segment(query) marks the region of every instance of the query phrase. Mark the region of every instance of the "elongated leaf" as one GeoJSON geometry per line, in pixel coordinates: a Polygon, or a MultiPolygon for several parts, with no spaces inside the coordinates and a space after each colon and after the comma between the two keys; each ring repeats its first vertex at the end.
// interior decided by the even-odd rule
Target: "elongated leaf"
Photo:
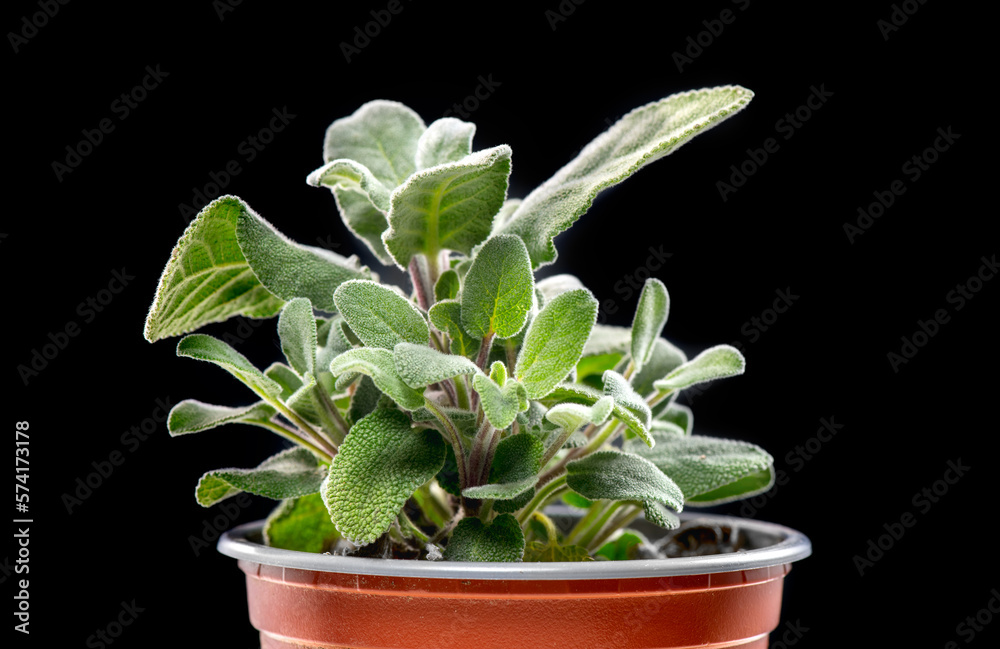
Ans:
{"type": "Polygon", "coordinates": [[[576,492],[591,500],[607,499],[616,500],[654,501],[678,511],[683,509],[684,495],[678,485],[668,477],[650,461],[640,456],[615,450],[599,451],[567,464],[567,485],[576,492]]]}
{"type": "Polygon", "coordinates": [[[470,360],[462,356],[442,353],[425,345],[418,345],[406,342],[401,342],[394,347],[393,356],[397,373],[410,387],[419,388],[453,377],[466,374],[473,374],[479,371],[478,367],[470,360]]]}
{"type": "Polygon", "coordinates": [[[522,530],[515,517],[509,513],[498,515],[488,526],[477,518],[464,518],[456,526],[445,550],[445,559],[451,561],[506,562],[518,562],[522,560],[525,547],[525,541],[522,530]]]}
{"type": "Polygon", "coordinates": [[[352,159],[335,159],[309,174],[307,178],[307,183],[314,186],[326,186],[332,189],[339,188],[357,189],[365,196],[371,205],[383,214],[387,212],[389,208],[390,189],[377,178],[366,166],[352,159]]]}
{"type": "Polygon", "coordinates": [[[617,354],[621,356],[630,352],[631,338],[631,328],[609,325],[595,324],[583,352],[583,357],[608,354],[617,354]]]}
{"type": "Polygon", "coordinates": [[[479,395],[484,412],[490,423],[496,428],[501,430],[505,429],[512,424],[518,412],[527,410],[529,401],[524,386],[514,379],[509,379],[501,388],[488,377],[482,374],[474,374],[473,379],[473,387],[479,395]]]}
{"type": "Polygon", "coordinates": [[[566,430],[575,431],[583,425],[591,423],[600,424],[607,420],[614,408],[614,399],[610,396],[604,396],[591,406],[571,402],[557,404],[546,412],[545,418],[562,428],[566,430]]]}
{"type": "Polygon", "coordinates": [[[189,225],[175,246],[159,280],[155,298],[145,321],[144,337],[151,342],[186,333],[212,322],[220,322],[237,315],[258,318],[274,316],[280,309],[284,302],[265,288],[250,269],[236,239],[237,216],[250,208],[235,196],[223,196],[206,206],[189,225]]]}
{"type": "Polygon", "coordinates": [[[444,249],[470,254],[473,248],[489,236],[493,220],[506,197],[511,151],[510,147],[503,145],[474,153],[458,161],[440,165],[414,173],[392,195],[388,215],[389,229],[383,234],[383,243],[401,268],[407,268],[412,255],[419,253],[431,258],[444,249]]]}
{"type": "Polygon", "coordinates": [[[696,384],[713,380],[742,374],[745,369],[745,360],[742,354],[736,349],[728,345],[719,345],[705,350],[693,359],[677,368],[662,379],[654,382],[654,387],[659,391],[680,390],[696,384]]]}
{"type": "Polygon", "coordinates": [[[339,537],[320,494],[316,493],[297,498],[284,500],[267,518],[263,531],[264,541],[267,546],[297,551],[319,553],[328,549],[339,537]]]}
{"type": "Polygon", "coordinates": [[[328,477],[321,491],[332,520],[340,534],[355,544],[364,545],[375,541],[397,518],[405,503],[415,490],[435,476],[444,465],[445,443],[436,431],[429,429],[412,430],[408,415],[397,410],[377,410],[354,425],[331,463],[328,477]]]}
{"type": "Polygon", "coordinates": [[[604,393],[614,399],[615,405],[614,414],[634,433],[651,447],[654,443],[648,432],[651,419],[651,412],[649,407],[641,396],[633,390],[626,380],[619,373],[609,370],[604,373],[604,393]]]}
{"type": "Polygon", "coordinates": [[[463,328],[473,337],[482,338],[494,334],[500,338],[508,338],[517,334],[524,326],[531,308],[534,282],[527,251],[519,238],[512,236],[493,237],[480,249],[465,278],[461,298],[461,311],[463,328]]]}
{"type": "Polygon", "coordinates": [[[669,297],[666,287],[660,280],[653,278],[648,278],[645,283],[640,296],[631,331],[631,349],[632,361],[636,372],[641,371],[646,363],[650,360],[653,353],[654,343],[658,339],[667,320],[669,311],[669,297]]]}
{"type": "Polygon", "coordinates": [[[350,350],[340,355],[331,364],[330,371],[335,376],[360,373],[369,376],[377,387],[391,398],[401,407],[408,410],[413,410],[424,405],[422,390],[416,390],[405,383],[399,376],[396,370],[392,351],[386,349],[365,347],[350,350]]]}
{"type": "Polygon", "coordinates": [[[167,422],[169,434],[173,436],[199,432],[230,423],[237,423],[258,424],[269,421],[275,414],[275,410],[264,402],[260,402],[244,407],[238,408],[209,404],[191,399],[187,399],[175,405],[170,411],[167,422]]]}
{"type": "Polygon", "coordinates": [[[245,209],[238,214],[236,231],[237,241],[248,263],[261,284],[274,294],[287,301],[301,296],[309,298],[313,306],[324,311],[334,311],[333,290],[345,281],[370,277],[369,270],[359,264],[356,257],[346,258],[321,248],[301,245],[291,241],[261,217],[245,209]]]}
{"type": "Polygon", "coordinates": [[[420,345],[427,345],[429,340],[429,329],[426,321],[416,306],[393,290],[372,281],[356,280],[343,283],[335,292],[333,298],[336,306],[358,338],[368,347],[378,347],[391,350],[400,342],[409,342],[420,345]]]}
{"type": "Polygon", "coordinates": [[[282,401],[286,401],[293,394],[302,387],[303,383],[301,378],[297,375],[293,369],[281,363],[275,362],[264,371],[265,376],[279,384],[281,391],[279,396],[282,401]]]}
{"type": "Polygon", "coordinates": [[[631,385],[636,392],[645,397],[657,391],[653,386],[654,382],[663,378],[687,361],[686,355],[678,348],[663,338],[658,338],[653,343],[652,352],[649,358],[640,370],[634,373],[631,379],[631,385]]]}
{"type": "Polygon", "coordinates": [[[525,242],[535,268],[552,262],[557,258],[553,238],[573,224],[591,205],[596,195],[604,189],[618,183],[646,165],[671,153],[698,134],[704,132],[740,110],[751,100],[753,92],[738,86],[724,86],[676,94],[633,110],[585,147],[576,158],[561,169],[550,179],[528,195],[499,232],[519,235],[525,242]]]}
{"type": "Polygon", "coordinates": [[[364,104],[352,115],[334,121],[326,131],[324,146],[324,161],[328,163],[337,159],[350,159],[363,164],[388,190],[397,187],[414,171],[418,142],[426,127],[418,114],[401,103],[383,100],[375,100],[364,104]]]}
{"type": "Polygon", "coordinates": [[[316,371],[317,333],[317,326],[311,303],[308,298],[295,298],[287,303],[278,319],[278,332],[281,343],[282,351],[292,367],[301,376],[314,375],[316,371]]]}
{"type": "Polygon", "coordinates": [[[467,498],[511,500],[533,487],[537,480],[544,452],[541,442],[528,433],[521,433],[504,439],[500,441],[495,451],[488,484],[467,488],[462,492],[467,498]]]}
{"type": "Polygon", "coordinates": [[[225,369],[261,396],[281,394],[281,386],[275,381],[266,376],[250,363],[248,359],[226,343],[206,334],[190,334],[179,341],[176,352],[178,356],[192,358],[213,363],[225,369]]]}
{"type": "Polygon", "coordinates": [[[630,560],[635,558],[638,546],[646,540],[633,532],[623,531],[621,534],[601,547],[595,554],[603,556],[609,560],[630,560]]]}
{"type": "Polygon", "coordinates": [[[430,124],[419,139],[415,158],[417,169],[420,170],[460,160],[472,153],[472,141],[476,128],[475,124],[450,117],[446,117],[437,120],[430,124]]]}
{"type": "Polygon", "coordinates": [[[508,379],[508,375],[506,366],[503,361],[497,360],[492,363],[490,367],[490,371],[489,375],[491,380],[495,383],[500,386],[504,385],[508,379]]]}
{"type": "Polygon", "coordinates": [[[388,227],[388,221],[385,213],[377,208],[362,189],[358,187],[339,185],[330,189],[334,195],[337,207],[343,221],[350,231],[363,242],[382,264],[389,265],[394,262],[382,242],[382,235],[388,227]]]}
{"type": "Polygon", "coordinates": [[[326,466],[321,464],[312,453],[302,447],[294,447],[278,453],[252,469],[224,469],[208,472],[201,477],[196,490],[196,498],[202,506],[207,507],[243,491],[278,500],[302,496],[318,492],[327,472],[326,466]]]}
{"type": "Polygon", "coordinates": [[[461,305],[457,300],[450,299],[440,301],[430,308],[428,315],[435,328],[449,336],[450,344],[449,348],[452,354],[468,357],[472,357],[477,354],[481,345],[481,339],[470,336],[465,330],[461,323],[461,305]]]}
{"type": "Polygon", "coordinates": [[[516,362],[516,377],[525,385],[529,398],[536,399],[543,397],[554,389],[556,385],[566,377],[580,358],[585,344],[596,319],[598,302],[587,289],[575,289],[561,294],[548,303],[532,321],[527,331],[516,362]]]}

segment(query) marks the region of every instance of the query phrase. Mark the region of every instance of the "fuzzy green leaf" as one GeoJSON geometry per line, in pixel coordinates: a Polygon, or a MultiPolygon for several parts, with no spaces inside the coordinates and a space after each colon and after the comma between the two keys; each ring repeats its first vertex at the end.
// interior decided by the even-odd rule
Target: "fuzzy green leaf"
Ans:
{"type": "Polygon", "coordinates": [[[281,385],[266,376],[250,363],[248,359],[226,343],[206,334],[190,334],[179,341],[176,352],[178,356],[192,358],[213,363],[225,369],[261,396],[269,395],[273,396],[281,394],[281,385]]]}
{"type": "Polygon", "coordinates": [[[306,552],[319,553],[328,549],[339,537],[320,494],[316,493],[297,498],[284,500],[267,518],[263,531],[264,541],[267,546],[306,552]]]}
{"type": "Polygon", "coordinates": [[[389,266],[393,261],[382,241],[382,234],[388,227],[387,215],[375,206],[364,191],[360,187],[344,186],[338,186],[331,188],[338,210],[344,223],[352,233],[362,241],[382,264],[389,266]]]}
{"type": "Polygon", "coordinates": [[[557,404],[546,412],[545,418],[562,428],[566,430],[575,431],[583,425],[588,423],[601,424],[611,415],[614,407],[614,399],[610,396],[604,396],[591,406],[570,402],[557,404]]]}
{"type": "Polygon", "coordinates": [[[445,550],[445,559],[451,561],[508,562],[520,562],[524,553],[525,541],[522,530],[515,517],[509,513],[498,515],[488,526],[477,518],[465,518],[457,524],[445,550]]]}
{"type": "Polygon", "coordinates": [[[316,371],[317,333],[317,326],[311,303],[308,298],[295,298],[287,303],[280,314],[278,322],[278,332],[281,343],[282,351],[292,368],[301,376],[314,375],[316,371]]]}
{"type": "Polygon", "coordinates": [[[384,214],[389,209],[390,189],[384,184],[364,165],[350,159],[336,159],[310,173],[307,179],[307,183],[314,186],[326,186],[332,189],[340,188],[351,189],[356,189],[362,193],[374,208],[384,214]]]}
{"type": "Polygon", "coordinates": [[[554,389],[556,385],[566,377],[579,360],[597,316],[598,302],[587,289],[576,289],[562,293],[547,304],[533,319],[526,333],[516,363],[516,377],[525,385],[530,399],[537,399],[543,397],[554,389]]]}
{"type": "Polygon", "coordinates": [[[396,371],[405,383],[414,388],[419,388],[464,374],[473,374],[479,371],[478,367],[470,360],[462,356],[441,353],[425,344],[421,345],[405,342],[401,342],[394,347],[393,354],[396,371]]]}
{"type": "Polygon", "coordinates": [[[751,100],[753,92],[738,86],[724,86],[676,94],[633,110],[585,147],[578,156],[525,198],[499,232],[519,235],[526,242],[534,268],[553,262],[557,255],[553,241],[555,236],[568,228],[588,209],[599,192],[620,182],[646,165],[671,153],[698,134],[704,132],[740,110],[751,100]]]}
{"type": "Polygon", "coordinates": [[[612,397],[615,403],[614,414],[621,421],[634,433],[650,446],[655,443],[649,434],[649,427],[651,419],[651,411],[642,396],[635,392],[625,379],[619,373],[609,370],[603,374],[604,384],[604,394],[612,397]]]}
{"type": "Polygon", "coordinates": [[[432,122],[418,140],[415,160],[418,171],[424,169],[460,160],[472,153],[472,141],[476,128],[474,123],[464,121],[451,117],[445,117],[432,122]]]}
{"type": "Polygon", "coordinates": [[[282,401],[286,401],[298,390],[302,387],[303,382],[293,369],[286,365],[276,362],[267,368],[264,372],[265,376],[279,384],[281,391],[279,397],[282,401]]]}
{"type": "Polygon", "coordinates": [[[511,151],[510,147],[503,145],[474,153],[458,161],[440,165],[414,173],[392,195],[388,216],[389,228],[383,235],[383,243],[400,267],[406,269],[413,254],[424,254],[430,259],[444,249],[470,254],[473,248],[489,236],[493,220],[506,197],[511,151]]]}
{"type": "Polygon", "coordinates": [[[275,415],[275,410],[264,402],[260,402],[244,407],[238,408],[209,404],[191,399],[187,399],[175,405],[170,411],[167,423],[169,434],[174,436],[199,432],[230,423],[238,423],[257,424],[268,421],[275,415]]]}
{"type": "MultiPolygon", "coordinates": [[[[661,413],[657,419],[677,426],[685,435],[690,435],[693,428],[693,413],[689,407],[679,404],[673,403],[662,413],[661,413]]],[[[657,424],[654,420],[653,425],[657,424]]]]}
{"type": "Polygon", "coordinates": [[[655,501],[679,511],[683,508],[684,495],[680,487],[650,461],[638,455],[611,450],[597,452],[567,464],[567,485],[582,496],[592,500],[606,499],[619,500],[655,501]]]}
{"type": "Polygon", "coordinates": [[[533,487],[537,479],[544,453],[544,449],[540,441],[528,433],[521,433],[504,439],[500,441],[495,451],[488,484],[466,488],[462,493],[466,498],[511,500],[533,487]]]}
{"type": "Polygon", "coordinates": [[[563,293],[572,290],[585,288],[581,281],[575,276],[568,274],[557,274],[540,280],[536,282],[536,287],[542,295],[542,299],[543,305],[563,293]]]}
{"type": "Polygon", "coordinates": [[[713,380],[742,374],[745,369],[745,360],[742,354],[736,349],[728,345],[719,345],[705,350],[693,359],[675,369],[662,379],[654,382],[654,387],[660,391],[671,391],[680,390],[696,384],[713,380]]]}
{"type": "Polygon", "coordinates": [[[481,345],[481,339],[470,336],[465,330],[461,323],[461,305],[457,300],[447,299],[438,302],[430,308],[428,315],[435,328],[449,336],[450,342],[449,348],[451,353],[466,357],[472,357],[477,354],[481,345]]]}
{"type": "Polygon", "coordinates": [[[474,389],[479,395],[484,412],[490,423],[496,428],[501,430],[505,429],[512,424],[518,413],[528,409],[528,398],[524,385],[513,379],[509,379],[501,388],[488,377],[482,374],[475,374],[472,381],[474,389]]]}
{"type": "Polygon", "coordinates": [[[489,375],[491,380],[498,385],[503,386],[508,380],[507,368],[503,361],[493,361],[490,367],[490,371],[489,375]]]}
{"type": "Polygon", "coordinates": [[[369,270],[359,264],[356,257],[346,258],[321,248],[301,245],[290,240],[278,231],[268,221],[245,209],[237,217],[236,238],[247,262],[262,285],[282,299],[289,300],[299,297],[308,297],[315,308],[327,311],[335,310],[332,297],[333,290],[344,282],[353,279],[362,279],[370,276],[369,270]]]}
{"type": "Polygon", "coordinates": [[[663,338],[657,338],[654,342],[650,357],[639,371],[635,372],[631,378],[631,385],[636,392],[645,397],[657,391],[653,386],[654,382],[664,377],[687,361],[686,355],[682,351],[663,338]]]}
{"type": "Polygon", "coordinates": [[[449,268],[440,275],[435,285],[435,302],[439,302],[443,300],[454,299],[458,296],[460,289],[460,281],[457,272],[449,268]]]}
{"type": "Polygon", "coordinates": [[[658,502],[648,500],[643,502],[644,510],[644,516],[647,521],[664,529],[675,529],[680,526],[680,520],[678,516],[658,502]]]}
{"type": "Polygon", "coordinates": [[[300,446],[284,450],[269,458],[253,469],[222,469],[205,473],[199,481],[196,491],[196,498],[202,506],[207,507],[243,491],[277,500],[302,496],[318,492],[327,472],[326,466],[321,464],[312,453],[300,446]]]}
{"type": "Polygon", "coordinates": [[[644,539],[633,532],[624,531],[614,540],[610,541],[601,547],[595,554],[614,561],[629,560],[634,559],[639,545],[644,542],[644,539]]]}
{"type": "Polygon", "coordinates": [[[265,288],[251,270],[237,241],[236,232],[237,216],[250,208],[241,200],[233,196],[224,196],[207,205],[189,225],[175,246],[159,280],[155,298],[145,321],[144,337],[151,342],[164,338],[184,334],[211,322],[220,322],[237,315],[258,318],[271,317],[280,310],[284,302],[265,288]]]}
{"type": "Polygon", "coordinates": [[[347,414],[347,421],[352,425],[366,416],[375,410],[379,400],[383,394],[377,387],[369,376],[363,376],[357,386],[351,399],[347,414]]]}
{"type": "Polygon", "coordinates": [[[650,359],[653,353],[654,343],[658,339],[667,320],[669,311],[669,297],[666,287],[660,280],[653,278],[648,278],[645,283],[640,296],[631,331],[631,355],[635,371],[639,372],[650,359]]]}
{"type": "Polygon", "coordinates": [[[519,238],[511,236],[490,238],[479,251],[466,275],[461,296],[461,312],[463,328],[473,337],[482,338],[494,334],[500,338],[508,338],[517,334],[524,326],[531,308],[534,283],[529,257],[523,243],[519,238]]]}
{"type": "Polygon", "coordinates": [[[396,371],[392,350],[370,347],[350,349],[336,358],[331,364],[330,371],[335,376],[360,373],[369,376],[380,390],[391,398],[401,407],[407,410],[413,410],[424,405],[422,390],[416,390],[405,383],[396,371]]]}
{"type": "Polygon", "coordinates": [[[400,342],[409,342],[420,345],[427,345],[429,338],[428,324],[418,308],[408,300],[391,289],[373,281],[357,280],[346,282],[338,287],[333,296],[336,306],[356,336],[368,347],[378,347],[391,350],[400,342]]]}
{"type": "Polygon", "coordinates": [[[397,518],[404,505],[416,489],[433,478],[444,465],[445,443],[436,431],[429,429],[413,429],[406,414],[398,410],[378,409],[354,425],[331,463],[328,477],[321,491],[332,520],[340,534],[355,544],[364,545],[375,541],[397,518]]]}

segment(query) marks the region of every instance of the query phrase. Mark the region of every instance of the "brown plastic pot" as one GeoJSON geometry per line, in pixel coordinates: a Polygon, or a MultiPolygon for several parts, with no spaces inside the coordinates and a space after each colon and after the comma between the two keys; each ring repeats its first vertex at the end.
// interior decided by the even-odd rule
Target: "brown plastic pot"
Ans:
{"type": "Polygon", "coordinates": [[[221,553],[236,558],[246,576],[250,621],[260,632],[262,649],[317,647],[328,649],[506,649],[526,643],[535,649],[665,649],[675,647],[714,647],[767,648],[769,634],[779,623],[783,581],[793,562],[811,554],[810,540],[797,531],[769,523],[716,516],[697,516],[716,524],[737,525],[747,533],[754,549],[735,553],[671,559],[576,563],[468,563],[368,559],[296,552],[267,547],[259,543],[261,522],[240,526],[224,535],[217,544],[221,553]]]}

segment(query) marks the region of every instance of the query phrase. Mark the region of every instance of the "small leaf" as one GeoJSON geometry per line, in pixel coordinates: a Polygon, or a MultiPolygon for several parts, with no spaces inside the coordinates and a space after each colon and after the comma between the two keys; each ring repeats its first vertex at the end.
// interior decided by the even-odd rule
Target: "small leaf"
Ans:
{"type": "Polygon", "coordinates": [[[537,541],[533,541],[527,544],[524,555],[524,562],[582,562],[594,560],[585,548],[575,545],[560,545],[556,543],[545,543],[537,541]]]}
{"type": "Polygon", "coordinates": [[[604,396],[591,406],[574,403],[560,403],[548,410],[545,416],[548,420],[566,430],[575,431],[583,425],[588,423],[601,424],[611,415],[614,407],[614,399],[610,396],[604,396]]]}
{"type": "Polygon", "coordinates": [[[263,318],[275,315],[284,302],[265,288],[250,269],[236,239],[237,216],[250,208],[241,200],[233,196],[224,196],[207,205],[189,225],[175,246],[159,280],[155,298],[145,321],[144,337],[150,342],[192,331],[208,323],[223,321],[235,315],[242,315],[253,318],[263,318]]]}
{"type": "Polygon", "coordinates": [[[651,500],[643,501],[644,511],[644,516],[647,521],[664,529],[675,529],[680,526],[680,520],[678,516],[659,503],[651,500]]]}
{"type": "Polygon", "coordinates": [[[648,396],[656,391],[653,385],[655,381],[661,379],[687,361],[686,355],[679,349],[663,338],[657,338],[653,345],[650,357],[641,369],[633,374],[631,378],[631,385],[636,392],[643,396],[648,396]]]}
{"type": "Polygon", "coordinates": [[[675,369],[663,379],[654,382],[654,387],[660,391],[668,391],[680,390],[691,386],[700,383],[741,374],[745,371],[745,360],[742,354],[736,349],[728,345],[719,345],[705,350],[693,359],[675,369]]]}
{"type": "Polygon", "coordinates": [[[495,383],[500,386],[504,385],[508,379],[507,368],[503,361],[498,361],[492,362],[490,369],[490,379],[495,383]]]}
{"type": "Polygon", "coordinates": [[[339,188],[345,188],[356,189],[364,195],[373,208],[384,214],[389,208],[390,189],[384,184],[364,165],[350,159],[335,159],[309,174],[307,178],[307,183],[314,186],[326,186],[332,189],[339,188]]]}
{"type": "Polygon", "coordinates": [[[382,393],[376,386],[369,376],[364,376],[358,384],[351,399],[347,414],[347,421],[352,425],[366,416],[375,410],[382,393]]]}
{"type": "Polygon", "coordinates": [[[321,425],[322,422],[319,413],[321,406],[317,401],[315,390],[317,383],[315,377],[309,374],[301,387],[286,399],[286,403],[290,409],[310,423],[316,425],[321,425]]]}
{"type": "Polygon", "coordinates": [[[169,434],[175,436],[199,432],[230,423],[246,423],[251,424],[268,421],[275,413],[275,409],[263,402],[259,402],[249,406],[238,408],[208,404],[190,398],[175,405],[170,411],[167,422],[169,434]]]}
{"type": "Polygon", "coordinates": [[[636,372],[641,371],[652,355],[654,343],[658,339],[667,320],[669,311],[669,297],[666,287],[660,280],[653,278],[647,278],[641,293],[632,326],[631,337],[631,351],[632,361],[636,372]]]}
{"type": "Polygon", "coordinates": [[[351,232],[362,241],[382,264],[389,265],[393,263],[392,258],[386,250],[382,241],[382,234],[388,227],[388,223],[385,213],[375,206],[364,191],[358,187],[353,187],[339,185],[330,189],[334,195],[336,204],[342,220],[351,232]]]}
{"type": "Polygon", "coordinates": [[[572,290],[585,288],[581,281],[575,276],[568,274],[558,274],[536,281],[536,287],[542,295],[543,299],[543,305],[563,293],[572,290]]]}
{"type": "Polygon", "coordinates": [[[243,210],[237,217],[236,238],[247,261],[260,283],[277,296],[288,301],[298,297],[307,297],[318,310],[335,311],[332,296],[333,290],[345,281],[370,277],[369,270],[359,264],[356,257],[346,258],[321,248],[301,245],[291,241],[261,217],[248,210],[243,210]]]}
{"type": "Polygon", "coordinates": [[[393,355],[396,371],[405,383],[414,388],[419,388],[461,375],[477,373],[479,369],[472,361],[462,356],[441,353],[427,346],[404,342],[400,342],[394,348],[393,355]]]}
{"type": "Polygon", "coordinates": [[[544,451],[541,442],[528,433],[521,433],[506,438],[500,441],[495,452],[489,478],[489,484],[466,488],[462,493],[466,498],[511,500],[533,487],[538,477],[544,451]]]}
{"type": "Polygon", "coordinates": [[[366,280],[348,281],[339,286],[333,296],[336,306],[356,336],[368,347],[378,347],[391,350],[400,342],[409,342],[420,345],[427,345],[429,338],[429,329],[424,317],[416,306],[393,290],[375,282],[366,280]]]}
{"type": "Polygon", "coordinates": [[[389,528],[415,490],[435,476],[444,465],[445,443],[436,431],[429,429],[412,429],[408,415],[398,410],[382,409],[374,412],[355,424],[334,457],[321,491],[332,520],[340,534],[355,544],[364,545],[374,541],[389,528]]]}
{"type": "Polygon", "coordinates": [[[574,507],[582,509],[588,509],[595,503],[572,491],[565,491],[562,496],[562,500],[567,504],[574,507]]]}
{"type": "Polygon", "coordinates": [[[460,288],[460,281],[457,272],[449,268],[440,275],[435,285],[435,302],[439,302],[443,300],[454,299],[458,296],[460,288]]]}
{"type": "Polygon", "coordinates": [[[578,361],[597,316],[598,302],[587,289],[576,289],[561,294],[548,303],[532,321],[527,331],[515,365],[517,378],[525,385],[530,399],[537,399],[543,397],[554,389],[556,385],[566,377],[578,361]]]}
{"type": "Polygon", "coordinates": [[[297,375],[293,369],[281,363],[275,362],[264,371],[265,376],[279,384],[281,391],[279,397],[282,401],[286,401],[293,394],[302,387],[303,383],[302,379],[297,375]]]}
{"type": "Polygon", "coordinates": [[[631,560],[635,558],[637,550],[640,544],[644,542],[644,539],[633,532],[624,531],[618,537],[602,546],[595,554],[614,561],[631,560]]]}
{"type": "Polygon", "coordinates": [[[347,340],[341,325],[345,322],[341,316],[337,316],[324,322],[324,326],[317,327],[318,347],[316,354],[315,366],[318,379],[325,372],[329,372],[329,367],[332,360],[344,352],[352,348],[351,344],[347,340]]]}
{"type": "Polygon", "coordinates": [[[550,179],[528,195],[499,232],[519,235],[526,242],[534,268],[556,261],[556,253],[553,238],[568,228],[588,209],[599,192],[620,182],[646,165],[671,153],[695,136],[720,123],[740,110],[751,100],[753,92],[738,86],[724,86],[676,94],[633,110],[585,147],[576,158],[563,167],[550,179]]]}
{"type": "Polygon", "coordinates": [[[648,432],[651,419],[651,412],[649,407],[641,396],[633,390],[626,380],[619,373],[609,370],[604,373],[604,393],[612,397],[615,403],[614,413],[628,428],[651,447],[654,443],[648,432]]]}
{"type": "Polygon", "coordinates": [[[683,508],[684,495],[678,486],[650,461],[638,455],[612,450],[596,452],[567,464],[567,485],[576,492],[591,500],[609,499],[620,500],[655,501],[679,511],[683,508]]]}
{"type": "Polygon", "coordinates": [[[261,396],[270,395],[277,395],[281,393],[281,386],[273,380],[267,377],[251,364],[248,359],[226,343],[206,334],[191,334],[179,341],[176,352],[178,356],[211,362],[225,369],[261,396]]]}
{"type": "Polygon", "coordinates": [[[267,518],[263,531],[264,541],[267,546],[297,551],[319,553],[329,548],[339,537],[320,494],[316,493],[297,498],[284,500],[267,518]]]}
{"type": "Polygon", "coordinates": [[[301,376],[314,375],[316,370],[317,332],[317,327],[311,304],[308,298],[295,298],[287,303],[280,314],[278,322],[278,332],[281,343],[282,351],[292,368],[301,376]]]}
{"type": "Polygon", "coordinates": [[[475,124],[450,117],[445,117],[432,122],[418,140],[415,158],[417,169],[421,170],[443,164],[460,160],[472,153],[472,141],[476,128],[475,124]]]}
{"type": "Polygon", "coordinates": [[[435,328],[449,336],[451,353],[466,357],[472,357],[477,354],[481,345],[481,340],[468,335],[461,323],[461,306],[457,300],[449,299],[440,301],[430,308],[428,315],[435,328]]]}
{"type": "Polygon", "coordinates": [[[659,415],[658,419],[675,425],[681,429],[686,435],[690,435],[693,428],[693,413],[690,408],[681,404],[672,403],[664,412],[659,415]]]}
{"type": "Polygon", "coordinates": [[[524,386],[514,379],[509,379],[502,388],[483,374],[474,374],[473,379],[473,387],[480,397],[481,403],[486,417],[493,426],[501,431],[512,424],[518,412],[527,410],[529,401],[524,386]]]}
{"type": "Polygon", "coordinates": [[[488,526],[477,518],[464,518],[456,526],[445,550],[445,559],[451,561],[504,562],[520,562],[524,553],[525,541],[522,530],[515,517],[509,513],[498,515],[488,526]]]}
{"type": "Polygon", "coordinates": [[[360,373],[369,376],[380,390],[391,398],[401,407],[408,410],[413,410],[424,405],[422,390],[416,390],[405,383],[396,372],[392,351],[385,349],[364,347],[350,350],[337,357],[331,364],[330,371],[335,376],[360,373]]]}
{"type": "Polygon", "coordinates": [[[326,474],[326,466],[321,464],[312,453],[302,447],[294,447],[278,453],[252,469],[224,469],[208,472],[201,477],[196,490],[196,498],[202,506],[207,507],[243,491],[277,500],[302,496],[318,492],[326,474]]]}
{"type": "Polygon", "coordinates": [[[583,352],[583,357],[617,353],[620,357],[630,352],[631,338],[631,328],[609,325],[595,324],[583,352]]]}
{"type": "Polygon", "coordinates": [[[534,282],[527,251],[519,237],[503,236],[489,239],[476,256],[465,278],[461,299],[461,312],[463,328],[473,337],[484,338],[494,334],[500,338],[508,338],[517,334],[524,326],[531,308],[534,282]]]}

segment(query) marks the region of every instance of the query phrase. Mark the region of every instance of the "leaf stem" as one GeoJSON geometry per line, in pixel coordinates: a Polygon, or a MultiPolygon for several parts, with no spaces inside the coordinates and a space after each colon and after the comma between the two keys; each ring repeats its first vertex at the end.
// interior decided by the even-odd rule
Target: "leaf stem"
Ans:
{"type": "Polygon", "coordinates": [[[330,463],[336,451],[331,453],[326,450],[320,448],[300,436],[295,432],[280,423],[273,422],[255,421],[253,425],[258,425],[272,431],[294,443],[302,446],[306,448],[326,463],[330,463]]]}
{"type": "Polygon", "coordinates": [[[618,530],[627,525],[641,513],[642,508],[633,504],[629,504],[604,526],[604,527],[592,540],[586,547],[588,552],[592,553],[599,549],[608,539],[612,535],[618,530]]]}
{"type": "Polygon", "coordinates": [[[459,375],[452,380],[457,400],[457,407],[467,410],[470,410],[470,403],[467,384],[465,375],[459,375]]]}
{"type": "Polygon", "coordinates": [[[578,537],[574,541],[574,543],[589,549],[595,537],[599,535],[605,528],[617,510],[626,504],[626,501],[611,501],[604,508],[599,518],[586,529],[581,531],[578,537]]]}
{"type": "Polygon", "coordinates": [[[518,514],[518,522],[524,527],[535,511],[543,507],[552,498],[568,489],[566,482],[566,476],[564,475],[551,481],[537,491],[535,495],[532,499],[518,514]]]}
{"type": "Polygon", "coordinates": [[[324,436],[329,443],[335,447],[339,447],[343,442],[349,428],[346,422],[340,414],[335,404],[330,400],[329,396],[318,382],[313,393],[317,395],[321,406],[319,415],[325,425],[329,430],[332,439],[328,437],[324,436]]]}
{"type": "Polygon", "coordinates": [[[431,523],[440,528],[444,527],[453,514],[451,510],[435,496],[430,487],[430,483],[426,483],[414,492],[413,497],[417,505],[431,523]]]}
{"type": "Polygon", "coordinates": [[[467,468],[466,464],[467,460],[460,434],[454,424],[448,417],[432,400],[425,398],[425,405],[446,430],[455,453],[459,476],[459,485],[464,489],[467,485],[467,468]]]}
{"type": "Polygon", "coordinates": [[[494,503],[494,499],[486,499],[482,501],[482,504],[478,516],[483,523],[487,523],[493,510],[494,503]]]}
{"type": "Polygon", "coordinates": [[[404,536],[409,535],[424,544],[428,543],[431,538],[409,519],[404,510],[400,510],[398,521],[400,529],[404,536]]]}

